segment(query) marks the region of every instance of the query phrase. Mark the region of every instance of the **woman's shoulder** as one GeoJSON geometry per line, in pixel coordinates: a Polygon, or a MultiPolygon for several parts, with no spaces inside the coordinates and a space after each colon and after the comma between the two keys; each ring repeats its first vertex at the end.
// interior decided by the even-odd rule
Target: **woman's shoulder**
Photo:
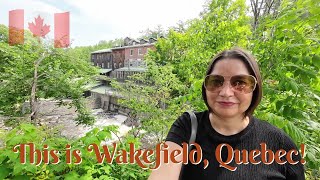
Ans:
{"type": "Polygon", "coordinates": [[[196,116],[198,122],[199,122],[203,119],[207,117],[208,117],[208,110],[203,110],[205,111],[191,111],[187,112],[187,111],[182,113],[176,120],[175,123],[178,124],[183,124],[187,126],[190,126],[191,124],[191,118],[189,112],[194,113],[196,116]]]}
{"type": "Polygon", "coordinates": [[[268,137],[279,141],[282,145],[283,146],[287,146],[291,148],[296,146],[295,145],[293,141],[289,135],[283,130],[276,126],[265,120],[262,120],[255,117],[253,117],[255,121],[256,127],[259,133],[262,134],[263,134],[268,137]]]}
{"type": "Polygon", "coordinates": [[[283,130],[274,125],[269,122],[265,120],[260,119],[255,117],[253,117],[253,119],[257,128],[262,131],[266,131],[279,134],[278,133],[282,135],[283,132],[284,134],[283,130]]]}
{"type": "MultiPolygon", "coordinates": [[[[181,145],[182,142],[188,142],[190,138],[191,132],[191,118],[188,112],[184,112],[174,121],[171,127],[167,136],[166,141],[171,141],[181,145]]],[[[196,115],[198,123],[199,124],[206,115],[207,111],[204,111],[200,112],[194,112],[195,116],[196,115]]]]}

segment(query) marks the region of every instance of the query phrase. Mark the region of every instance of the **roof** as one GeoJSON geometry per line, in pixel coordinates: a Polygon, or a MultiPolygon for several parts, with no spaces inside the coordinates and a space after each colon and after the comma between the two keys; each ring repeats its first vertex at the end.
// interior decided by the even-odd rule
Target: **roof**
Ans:
{"type": "Polygon", "coordinates": [[[112,52],[112,50],[110,49],[101,49],[103,50],[98,50],[91,53],[91,54],[98,53],[108,52],[112,52]]]}
{"type": "Polygon", "coordinates": [[[141,40],[140,38],[140,42],[143,41],[144,41],[148,42],[148,40],[142,38],[141,40]]]}
{"type": "Polygon", "coordinates": [[[131,71],[140,72],[144,72],[148,69],[141,67],[123,67],[121,68],[113,70],[116,71],[131,71]]]}
{"type": "Polygon", "coordinates": [[[108,86],[101,86],[94,88],[89,91],[97,93],[102,94],[112,94],[113,92],[112,88],[108,86]]]}
{"type": "Polygon", "coordinates": [[[90,83],[85,85],[84,87],[85,89],[89,89],[102,85],[100,82],[92,82],[90,83]]]}
{"type": "Polygon", "coordinates": [[[112,71],[112,69],[99,69],[99,72],[102,73],[107,73],[112,71]]]}
{"type": "Polygon", "coordinates": [[[121,46],[117,47],[113,47],[112,50],[115,50],[124,49],[128,46],[121,46]]]}
{"type": "Polygon", "coordinates": [[[132,41],[139,43],[139,41],[134,39],[130,39],[132,40],[128,42],[134,42],[132,41]]]}
{"type": "Polygon", "coordinates": [[[128,37],[127,37],[124,39],[129,39],[129,42],[137,42],[137,44],[133,45],[123,46],[123,45],[112,47],[114,48],[109,49],[105,49],[99,50],[92,52],[91,53],[91,54],[100,53],[105,53],[103,52],[111,53],[113,49],[114,50],[118,50],[128,48],[137,47],[152,46],[156,43],[155,42],[149,43],[150,39],[154,39],[152,40],[157,41],[157,39],[153,38],[149,38],[149,40],[143,39],[143,38],[139,40],[132,39],[128,37]],[[142,41],[146,42],[147,43],[140,44],[138,44],[142,41]]]}
{"type": "Polygon", "coordinates": [[[143,44],[139,44],[127,46],[119,47],[112,48],[112,50],[115,49],[121,49],[135,47],[139,47],[150,46],[154,46],[155,43],[145,43],[143,44]]]}

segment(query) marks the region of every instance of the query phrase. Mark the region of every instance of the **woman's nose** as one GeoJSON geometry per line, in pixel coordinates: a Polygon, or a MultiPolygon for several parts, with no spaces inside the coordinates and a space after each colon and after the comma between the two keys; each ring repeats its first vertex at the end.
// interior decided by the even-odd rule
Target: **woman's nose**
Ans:
{"type": "Polygon", "coordinates": [[[231,82],[225,82],[222,88],[219,93],[220,97],[221,96],[227,97],[232,96],[234,95],[234,91],[233,91],[231,86],[230,83],[231,82]]]}

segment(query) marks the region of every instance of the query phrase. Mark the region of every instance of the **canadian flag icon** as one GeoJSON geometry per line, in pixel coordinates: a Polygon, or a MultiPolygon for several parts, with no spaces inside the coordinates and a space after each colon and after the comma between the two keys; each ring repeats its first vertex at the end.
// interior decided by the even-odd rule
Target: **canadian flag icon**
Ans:
{"type": "MultiPolygon", "coordinates": [[[[69,28],[70,20],[70,15],[68,11],[63,13],[54,13],[54,48],[64,48],[70,46],[70,26],[69,28]]],[[[9,11],[9,45],[24,44],[24,10],[22,9],[15,10],[9,11]]],[[[45,37],[50,31],[50,26],[44,23],[44,19],[39,16],[34,18],[34,22],[29,22],[28,25],[29,30],[33,33],[34,36],[45,37]]]]}

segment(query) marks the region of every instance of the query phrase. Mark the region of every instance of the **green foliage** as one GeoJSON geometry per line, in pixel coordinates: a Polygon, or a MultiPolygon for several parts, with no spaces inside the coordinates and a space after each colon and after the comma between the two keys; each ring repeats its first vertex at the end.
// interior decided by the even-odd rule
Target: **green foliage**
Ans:
{"type": "MultiPolygon", "coordinates": [[[[102,164],[98,164],[94,153],[87,150],[88,145],[94,143],[100,146],[100,143],[111,139],[113,133],[117,134],[117,126],[107,126],[99,128],[96,128],[87,133],[86,136],[74,141],[69,141],[65,139],[48,132],[48,129],[44,127],[38,128],[30,124],[22,124],[17,127],[6,134],[3,138],[6,146],[0,149],[0,179],[16,179],[20,178],[27,179],[72,179],[76,178],[85,179],[108,179],[112,180],[129,179],[147,179],[149,172],[148,170],[144,170],[136,164],[130,164],[126,165],[118,164],[114,161],[108,164],[105,160],[102,164]],[[27,164],[21,164],[20,159],[20,153],[14,153],[13,148],[15,145],[23,143],[34,143],[36,149],[43,151],[43,146],[48,145],[48,150],[57,150],[60,152],[59,157],[60,161],[57,165],[52,163],[46,164],[42,163],[38,166],[30,163],[30,152],[28,147],[27,149],[26,156],[27,164]],[[68,143],[71,147],[71,153],[74,150],[80,150],[81,154],[82,162],[77,165],[73,163],[69,164],[66,163],[66,146],[68,143]]],[[[138,139],[129,136],[121,139],[118,143],[118,149],[122,149],[129,152],[129,143],[134,143],[137,150],[140,144],[138,139]]],[[[76,162],[73,157],[72,162],[76,162]]],[[[109,147],[111,152],[113,148],[109,147]]],[[[52,158],[50,158],[50,162],[52,162],[52,158]]]]}
{"type": "MultiPolygon", "coordinates": [[[[320,179],[320,162],[318,158],[320,154],[320,108],[320,66],[319,25],[320,5],[318,0],[283,0],[280,7],[273,11],[277,13],[259,17],[257,28],[251,28],[252,17],[250,17],[244,0],[211,0],[201,15],[201,19],[195,19],[186,23],[187,28],[176,31],[172,28],[167,34],[165,39],[158,39],[155,51],[149,51],[147,59],[148,69],[146,73],[133,75],[126,83],[112,83],[123,98],[120,103],[131,109],[129,116],[132,120],[140,121],[141,125],[132,130],[134,136],[119,140],[121,148],[128,149],[128,142],[141,143],[135,137],[139,131],[144,130],[143,136],[150,135],[156,137],[158,142],[162,141],[174,120],[184,111],[189,109],[202,110],[206,109],[201,96],[201,87],[208,63],[214,54],[222,50],[237,46],[249,49],[257,58],[263,76],[263,99],[255,113],[256,117],[266,120],[284,130],[298,145],[302,143],[306,144],[306,171],[307,179],[320,179]]],[[[52,136],[44,138],[45,134],[39,129],[29,125],[20,125],[6,136],[6,145],[4,152],[0,154],[0,178],[19,178],[21,174],[34,178],[38,176],[44,179],[53,177],[69,179],[146,179],[148,172],[133,164],[124,165],[112,164],[96,164],[95,155],[88,153],[84,149],[88,143],[99,143],[117,133],[117,129],[113,127],[107,127],[93,130],[84,137],[71,143],[72,149],[81,149],[83,161],[80,165],[66,165],[65,161],[55,165],[27,166],[19,164],[17,155],[10,150],[14,144],[29,141],[36,142],[37,146],[46,143],[57,149],[65,149],[66,140],[52,136]]],[[[88,112],[84,108],[81,97],[81,86],[88,81],[87,77],[92,75],[93,70],[87,67],[84,61],[88,62],[90,52],[104,48],[108,48],[117,41],[104,42],[92,47],[78,47],[68,50],[57,51],[45,59],[44,64],[40,69],[40,74],[45,72],[44,79],[39,81],[39,92],[38,97],[72,98],[81,115],[78,122],[92,122],[88,112]]],[[[33,62],[43,50],[35,41],[29,38],[35,45],[29,45],[9,47],[7,41],[6,27],[0,25],[0,86],[0,112],[4,113],[8,112],[19,115],[20,104],[28,99],[30,94],[30,79],[32,78],[33,62]]],[[[149,30],[146,35],[154,36],[153,32],[149,30]]]]}
{"type": "Polygon", "coordinates": [[[162,36],[165,37],[166,35],[166,33],[161,25],[158,25],[157,27],[152,30],[148,28],[146,30],[142,31],[140,31],[140,35],[141,34],[139,38],[140,40],[140,38],[147,39],[152,38],[157,39],[162,36]]]}
{"type": "Polygon", "coordinates": [[[185,87],[178,79],[176,75],[172,73],[173,67],[168,65],[166,66],[159,66],[151,61],[147,61],[148,67],[147,72],[133,75],[125,83],[113,82],[112,85],[123,98],[119,100],[122,105],[130,109],[129,117],[134,121],[139,121],[141,124],[137,130],[143,130],[157,139],[157,143],[161,142],[170,129],[166,128],[171,125],[174,119],[180,115],[188,107],[187,105],[181,106],[178,98],[174,99],[171,99],[173,95],[177,96],[185,87]]]}
{"type": "Polygon", "coordinates": [[[259,61],[264,81],[264,95],[263,100],[257,113],[258,116],[271,122],[275,125],[281,128],[293,138],[297,144],[303,143],[307,145],[306,151],[307,167],[313,169],[320,167],[320,161],[316,157],[320,155],[319,140],[320,127],[319,110],[320,97],[319,84],[320,80],[319,53],[320,53],[319,42],[320,33],[318,25],[319,13],[319,2],[311,0],[305,1],[296,1],[295,3],[283,2],[276,19],[272,16],[264,18],[260,23],[250,47],[259,61]]]}
{"type": "Polygon", "coordinates": [[[92,62],[90,61],[91,57],[91,52],[98,50],[104,49],[111,48],[115,46],[118,46],[123,44],[123,39],[114,39],[116,40],[111,40],[107,41],[103,40],[98,43],[98,44],[91,46],[78,46],[73,48],[67,49],[67,54],[74,59],[82,61],[92,62]]]}
{"type": "MultiPolygon", "coordinates": [[[[93,80],[92,78],[97,72],[94,67],[92,67],[88,61],[80,58],[78,59],[74,57],[64,49],[55,49],[51,45],[34,38],[27,31],[24,45],[9,46],[6,35],[3,35],[0,44],[1,73],[0,76],[0,114],[16,117],[23,116],[23,113],[32,113],[30,112],[22,112],[22,104],[30,100],[32,92],[32,85],[36,78],[36,92],[35,96],[37,101],[42,98],[54,98],[57,100],[62,100],[68,98],[73,99],[73,104],[77,109],[79,114],[77,123],[84,123],[91,124],[94,120],[87,111],[82,96],[84,89],[84,85],[93,80]],[[35,66],[39,61],[39,67],[35,66]],[[35,79],[35,72],[37,73],[35,79]]],[[[7,33],[8,29],[7,27],[1,25],[0,34],[7,33]]]]}
{"type": "MultiPolygon", "coordinates": [[[[320,114],[319,110],[320,98],[320,68],[319,23],[320,5],[318,0],[281,1],[281,6],[272,13],[260,17],[258,27],[251,28],[252,17],[248,16],[247,8],[244,0],[228,0],[218,1],[214,0],[209,2],[200,19],[195,19],[189,22],[188,27],[185,31],[179,32],[170,29],[166,39],[161,39],[157,42],[155,51],[149,51],[148,59],[161,67],[172,67],[172,72],[179,80],[177,84],[181,83],[185,87],[178,93],[171,93],[167,100],[169,104],[178,99],[180,107],[185,103],[191,103],[194,110],[202,110],[206,109],[202,100],[201,87],[208,63],[215,53],[236,46],[249,49],[256,57],[261,69],[263,80],[263,99],[255,113],[258,118],[266,120],[284,130],[296,143],[299,147],[301,143],[306,144],[307,178],[319,178],[320,162],[318,158],[320,154],[319,140],[320,128],[320,114]]],[[[145,110],[128,101],[124,103],[139,113],[145,110]]],[[[141,97],[147,95],[148,86],[140,88],[137,92],[141,97]]],[[[150,127],[145,125],[145,129],[150,127]]]]}
{"type": "Polygon", "coordinates": [[[196,19],[188,23],[189,28],[183,33],[170,30],[166,39],[161,39],[157,42],[155,51],[149,53],[150,59],[154,60],[157,64],[162,65],[170,64],[173,68],[173,73],[188,87],[188,90],[184,92],[185,98],[182,99],[191,103],[194,109],[201,110],[205,109],[201,94],[201,85],[208,63],[213,56],[213,55],[222,50],[236,46],[245,46],[248,44],[251,33],[250,29],[249,18],[246,14],[247,10],[244,0],[232,1],[228,0],[222,1],[211,1],[203,13],[201,19],[196,19]]]}

